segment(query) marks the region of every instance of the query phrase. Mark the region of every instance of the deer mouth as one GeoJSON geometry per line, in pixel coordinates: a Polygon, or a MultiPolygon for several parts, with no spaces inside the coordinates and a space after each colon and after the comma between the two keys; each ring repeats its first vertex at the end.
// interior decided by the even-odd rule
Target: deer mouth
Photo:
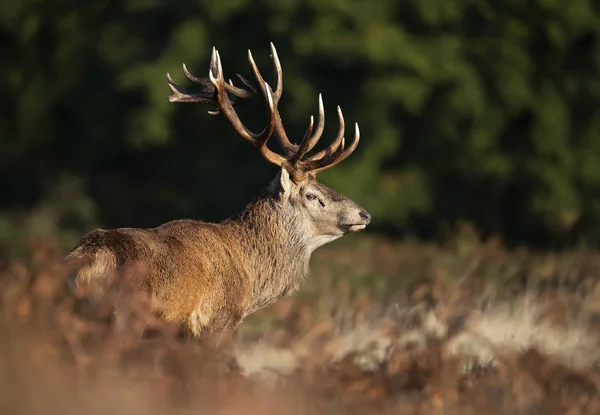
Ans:
{"type": "Polygon", "coordinates": [[[359,231],[365,229],[367,225],[365,224],[340,224],[340,226],[346,233],[350,233],[359,231]]]}

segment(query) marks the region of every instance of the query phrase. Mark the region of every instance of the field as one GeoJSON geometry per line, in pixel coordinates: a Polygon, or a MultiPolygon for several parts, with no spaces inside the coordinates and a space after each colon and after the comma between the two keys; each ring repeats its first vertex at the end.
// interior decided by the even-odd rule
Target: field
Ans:
{"type": "Polygon", "coordinates": [[[240,328],[232,343],[217,348],[187,339],[175,328],[154,317],[149,300],[128,291],[128,281],[137,275],[134,269],[123,274],[117,289],[102,297],[93,292],[75,295],[64,284],[68,272],[53,241],[31,240],[26,261],[4,261],[0,266],[0,412],[4,414],[281,414],[600,414],[600,252],[581,248],[559,253],[538,253],[525,249],[506,250],[497,239],[481,241],[467,229],[444,245],[406,241],[394,242],[368,236],[353,236],[316,251],[312,261],[312,273],[299,293],[251,316],[240,328]],[[127,299],[118,324],[111,318],[115,299],[127,299]]]}

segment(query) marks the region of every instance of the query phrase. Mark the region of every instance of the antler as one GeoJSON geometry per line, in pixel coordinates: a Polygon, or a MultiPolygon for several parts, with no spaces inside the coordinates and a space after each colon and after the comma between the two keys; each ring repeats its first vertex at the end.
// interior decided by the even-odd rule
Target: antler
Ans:
{"type": "Polygon", "coordinates": [[[337,107],[340,128],[336,138],[329,147],[309,157],[303,157],[313,149],[320,139],[324,128],[324,108],[321,94],[319,94],[319,117],[315,129],[313,116],[311,116],[309,124],[303,139],[299,145],[292,143],[285,132],[278,109],[278,103],[281,97],[283,86],[281,65],[274,45],[271,42],[271,47],[276,83],[275,92],[263,78],[249,50],[248,57],[254,76],[256,84],[247,80],[238,74],[238,78],[244,84],[244,88],[235,87],[230,79],[228,84],[225,81],[219,52],[213,47],[208,78],[198,78],[189,73],[184,63],[183,68],[185,76],[191,81],[202,86],[201,92],[191,92],[177,85],[167,73],[167,79],[173,94],[169,96],[169,102],[191,102],[209,104],[218,110],[208,112],[214,114],[223,113],[238,134],[258,148],[264,158],[278,166],[284,166],[295,181],[303,180],[309,175],[313,177],[319,172],[331,167],[346,159],[357,147],[360,138],[359,125],[355,123],[355,134],[351,145],[346,148],[344,135],[345,124],[341,109],[337,107]],[[243,124],[233,106],[259,100],[266,101],[269,121],[261,133],[254,133],[243,124]],[[277,135],[278,141],[286,155],[282,155],[271,151],[266,145],[274,131],[277,135]]]}

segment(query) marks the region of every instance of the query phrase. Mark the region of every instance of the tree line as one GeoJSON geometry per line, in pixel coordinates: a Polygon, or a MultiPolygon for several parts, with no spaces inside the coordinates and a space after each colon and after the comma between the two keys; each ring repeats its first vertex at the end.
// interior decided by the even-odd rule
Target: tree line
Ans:
{"type": "MultiPolygon", "coordinates": [[[[226,76],[251,75],[246,51],[249,47],[264,74],[270,75],[269,41],[274,42],[283,66],[284,94],[279,106],[288,132],[299,142],[322,92],[327,116],[322,146],[334,138],[337,128],[336,106],[341,105],[348,125],[359,122],[362,140],[354,155],[319,178],[326,184],[362,203],[373,215],[374,229],[394,235],[410,232],[431,236],[459,221],[469,221],[485,233],[497,233],[517,243],[554,244],[584,237],[593,242],[600,234],[600,5],[592,0],[506,0],[502,2],[487,0],[381,0],[189,1],[129,0],[125,1],[25,0],[0,5],[0,74],[0,195],[0,253],[10,253],[17,241],[34,234],[60,234],[66,247],[92,226],[154,226],[171,219],[185,217],[219,220],[239,210],[265,186],[275,171],[220,118],[208,115],[204,106],[168,103],[167,71],[181,85],[188,86],[180,67],[183,61],[196,76],[207,76],[211,47],[219,48],[226,76]]],[[[260,129],[261,116],[249,110],[241,115],[250,125],[260,129]]]]}

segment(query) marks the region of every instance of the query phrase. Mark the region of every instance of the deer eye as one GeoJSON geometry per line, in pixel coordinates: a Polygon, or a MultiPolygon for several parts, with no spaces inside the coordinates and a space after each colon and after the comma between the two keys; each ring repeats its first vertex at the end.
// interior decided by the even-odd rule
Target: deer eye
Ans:
{"type": "Polygon", "coordinates": [[[317,196],[311,193],[307,193],[306,195],[306,199],[310,201],[316,200],[317,198],[317,196]]]}

